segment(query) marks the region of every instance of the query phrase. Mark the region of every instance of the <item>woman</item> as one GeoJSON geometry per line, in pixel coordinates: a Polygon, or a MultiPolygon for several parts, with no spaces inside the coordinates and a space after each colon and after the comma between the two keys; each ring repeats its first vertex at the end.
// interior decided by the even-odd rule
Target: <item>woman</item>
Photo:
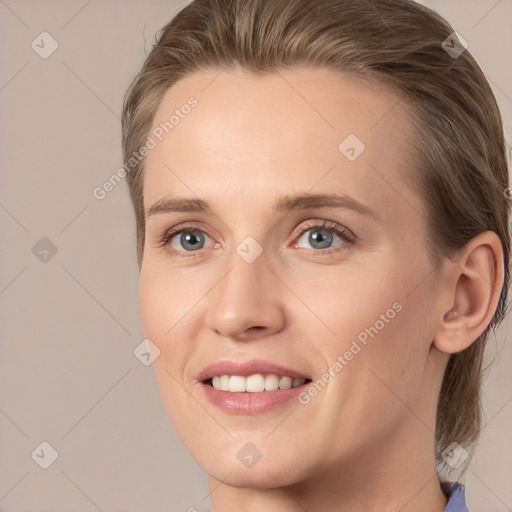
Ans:
{"type": "Polygon", "coordinates": [[[141,316],[164,404],[185,447],[207,474],[213,511],[466,511],[463,485],[445,481],[443,467],[464,469],[480,429],[480,386],[482,355],[489,332],[506,314],[510,251],[508,175],[500,115],[493,94],[462,38],[437,14],[408,0],[271,0],[195,0],[166,25],[127,94],[123,114],[123,144],[128,181],[137,221],[141,316]]]}

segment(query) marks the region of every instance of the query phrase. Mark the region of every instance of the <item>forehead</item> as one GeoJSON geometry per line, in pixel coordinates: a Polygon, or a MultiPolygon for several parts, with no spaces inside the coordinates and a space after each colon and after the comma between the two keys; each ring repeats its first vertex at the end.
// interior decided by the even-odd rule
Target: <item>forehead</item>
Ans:
{"type": "Polygon", "coordinates": [[[232,203],[235,195],[248,207],[261,206],[262,198],[271,202],[282,193],[336,191],[350,195],[364,202],[379,205],[380,210],[398,214],[397,205],[406,208],[418,200],[411,191],[406,189],[399,174],[410,167],[409,140],[411,132],[406,103],[399,93],[382,85],[369,86],[356,79],[318,68],[295,68],[262,75],[257,75],[243,71],[226,71],[196,72],[181,79],[166,92],[155,115],[152,131],[167,126],[156,146],[147,157],[144,187],[144,201],[146,207],[165,195],[198,196],[204,199],[232,203]],[[191,96],[198,102],[192,109],[183,107],[191,96]],[[175,118],[170,129],[169,120],[174,114],[175,118]]]}

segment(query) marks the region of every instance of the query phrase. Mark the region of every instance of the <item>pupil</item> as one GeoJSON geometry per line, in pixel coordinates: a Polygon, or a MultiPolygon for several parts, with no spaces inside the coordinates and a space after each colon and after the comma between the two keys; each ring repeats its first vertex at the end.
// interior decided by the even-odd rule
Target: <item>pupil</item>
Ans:
{"type": "Polygon", "coordinates": [[[332,236],[330,235],[328,231],[322,230],[319,230],[311,232],[310,237],[310,243],[315,244],[319,244],[319,248],[324,248],[329,246],[332,240],[331,241],[332,236]]]}
{"type": "Polygon", "coordinates": [[[182,233],[181,238],[182,247],[187,248],[187,244],[189,244],[189,248],[195,249],[196,248],[201,248],[204,244],[204,240],[202,236],[193,233],[195,232],[189,232],[187,233],[182,233]]]}

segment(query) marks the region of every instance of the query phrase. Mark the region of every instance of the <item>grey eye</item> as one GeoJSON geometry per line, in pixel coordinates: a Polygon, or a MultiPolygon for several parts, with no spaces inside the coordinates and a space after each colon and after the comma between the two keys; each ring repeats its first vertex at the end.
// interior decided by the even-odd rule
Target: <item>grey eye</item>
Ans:
{"type": "Polygon", "coordinates": [[[307,242],[313,249],[322,249],[326,248],[331,247],[336,236],[343,243],[343,238],[339,235],[334,233],[332,229],[324,228],[310,228],[304,232],[298,240],[300,247],[304,242],[305,237],[307,242]]]}
{"type": "Polygon", "coordinates": [[[194,229],[192,230],[186,230],[176,234],[171,241],[171,245],[174,249],[178,250],[192,251],[203,248],[205,244],[206,238],[210,238],[198,229],[194,229]],[[180,246],[175,245],[179,244],[180,246]]]}

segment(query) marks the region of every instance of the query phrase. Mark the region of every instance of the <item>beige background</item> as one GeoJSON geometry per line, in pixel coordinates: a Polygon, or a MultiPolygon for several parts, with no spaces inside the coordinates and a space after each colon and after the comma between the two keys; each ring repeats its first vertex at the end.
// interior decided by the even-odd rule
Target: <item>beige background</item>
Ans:
{"type": "MultiPolygon", "coordinates": [[[[91,192],[111,176],[121,164],[119,115],[124,91],[141,64],[154,34],[181,6],[177,1],[54,1],[0,0],[1,56],[0,96],[1,158],[0,217],[1,233],[0,298],[1,315],[0,392],[0,508],[4,512],[177,511],[208,510],[206,477],[190,458],[174,433],[160,401],[152,370],[134,357],[133,350],[144,337],[138,316],[134,221],[125,182],[99,202],[91,192]],[[30,47],[33,40],[45,30],[58,42],[58,49],[45,60],[30,47]],[[42,237],[47,237],[58,251],[43,263],[31,250],[42,237]],[[48,449],[33,451],[45,440],[60,454],[47,470],[35,463],[50,459],[48,449]]],[[[490,356],[496,359],[485,387],[487,424],[466,480],[470,512],[503,512],[512,509],[511,431],[512,423],[512,351],[510,342],[511,316],[490,343],[490,356]]],[[[442,13],[465,39],[490,80],[503,113],[509,140],[512,133],[512,78],[510,68],[512,41],[512,3],[508,0],[434,0],[422,2],[442,13]]]]}

